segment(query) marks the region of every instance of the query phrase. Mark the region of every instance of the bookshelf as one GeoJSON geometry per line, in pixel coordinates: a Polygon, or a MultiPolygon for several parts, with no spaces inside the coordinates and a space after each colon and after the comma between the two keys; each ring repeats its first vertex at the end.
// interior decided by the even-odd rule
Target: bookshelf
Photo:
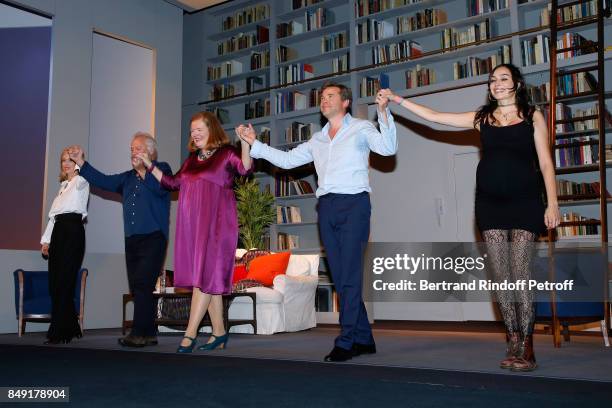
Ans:
{"type": "MultiPolygon", "coordinates": [[[[295,0],[245,0],[225,3],[184,17],[193,35],[194,51],[184,63],[201,67],[201,74],[191,76],[198,95],[196,104],[199,109],[217,110],[224,119],[223,128],[233,135],[233,128],[241,123],[250,122],[258,129],[269,128],[271,146],[289,150],[303,141],[288,141],[284,131],[295,122],[321,124],[321,116],[313,92],[328,80],[344,83],[353,90],[353,114],[360,117],[375,100],[370,92],[361,92],[364,83],[373,90],[383,82],[401,96],[408,97],[484,84],[492,65],[509,61],[520,67],[531,87],[543,87],[550,81],[552,68],[568,70],[581,69],[598,63],[598,54],[588,53],[552,62],[540,58],[528,60],[524,58],[526,44],[552,37],[550,23],[546,18],[549,0],[539,0],[524,2],[498,0],[490,3],[465,0],[295,0]],[[268,11],[262,18],[227,30],[222,29],[223,21],[246,9],[266,6],[268,11]],[[219,56],[217,44],[242,34],[259,35],[261,41],[219,56]],[[238,61],[242,69],[220,78],[208,79],[208,67],[221,65],[238,61]],[[254,119],[245,119],[245,104],[257,105],[260,110],[254,119]],[[233,86],[232,95],[214,94],[214,87],[233,86]],[[358,37],[365,27],[370,27],[371,35],[363,40],[358,37]],[[306,18],[318,14],[318,21],[310,28],[306,18]],[[268,29],[268,39],[263,42],[264,35],[261,26],[268,29]],[[247,92],[247,80],[257,88],[247,92]],[[373,60],[377,52],[384,57],[373,60]],[[398,33],[398,21],[404,27],[398,33]],[[290,79],[282,78],[291,72],[290,79]]],[[[304,222],[292,224],[279,222],[270,227],[271,249],[278,250],[278,233],[298,236],[299,246],[292,251],[324,254],[318,235],[316,220],[316,198],[312,193],[277,197],[276,206],[298,206],[304,222]]],[[[558,177],[575,182],[594,182],[599,180],[601,172],[591,164],[562,169],[558,177]]],[[[562,211],[582,213],[585,217],[598,219],[599,200],[592,198],[562,202],[562,211]]],[[[596,149],[594,138],[600,137],[597,130],[572,130],[556,134],[556,138],[592,137],[578,142],[596,149]]],[[[593,100],[593,94],[583,93],[556,98],[576,109],[587,109],[593,100]]],[[[276,178],[285,173],[269,166],[262,166],[264,170],[256,174],[263,187],[275,191],[276,178]]],[[[562,28],[561,33],[575,31],[585,38],[594,38],[597,30],[585,20],[582,26],[562,28]]],[[[306,167],[287,173],[316,187],[314,169],[306,167]]],[[[608,38],[612,23],[608,17],[603,22],[608,38]]],[[[604,50],[603,61],[612,60],[612,51],[604,50]]],[[[337,318],[337,314],[320,314],[321,319],[337,318]]],[[[576,242],[592,239],[594,235],[574,238],[576,242]]],[[[538,104],[543,110],[548,102],[544,97],[538,104]]],[[[610,163],[605,163],[604,173],[611,171],[610,163]]],[[[605,78],[604,84],[611,84],[612,78],[605,78]]],[[[572,242],[571,238],[563,237],[563,242],[572,242]]],[[[605,101],[612,96],[607,91],[605,101]]]]}

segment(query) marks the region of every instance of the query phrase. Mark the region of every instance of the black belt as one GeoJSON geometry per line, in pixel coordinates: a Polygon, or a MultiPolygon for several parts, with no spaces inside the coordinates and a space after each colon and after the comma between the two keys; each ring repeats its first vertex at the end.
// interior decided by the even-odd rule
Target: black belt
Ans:
{"type": "Polygon", "coordinates": [[[82,214],[76,213],[62,213],[64,214],[59,214],[54,217],[56,223],[57,222],[61,221],[68,222],[77,222],[81,223],[83,222],[83,218],[82,214]]]}

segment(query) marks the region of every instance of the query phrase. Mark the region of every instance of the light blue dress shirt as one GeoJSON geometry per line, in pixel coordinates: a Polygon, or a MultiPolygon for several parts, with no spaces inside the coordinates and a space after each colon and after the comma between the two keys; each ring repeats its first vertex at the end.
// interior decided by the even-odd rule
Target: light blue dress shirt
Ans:
{"type": "Polygon", "coordinates": [[[397,145],[396,129],[393,117],[387,108],[386,113],[388,126],[379,115],[378,122],[380,126],[380,133],[371,121],[354,118],[348,113],[343,118],[342,126],[333,139],[329,137],[329,123],[320,131],[315,133],[310,140],[287,152],[272,148],[256,140],[251,147],[250,155],[257,159],[262,158],[283,169],[291,169],[313,161],[318,177],[317,198],[329,193],[350,194],[355,194],[366,191],[371,192],[368,174],[368,161],[370,151],[386,156],[394,155],[397,151],[397,145]]]}

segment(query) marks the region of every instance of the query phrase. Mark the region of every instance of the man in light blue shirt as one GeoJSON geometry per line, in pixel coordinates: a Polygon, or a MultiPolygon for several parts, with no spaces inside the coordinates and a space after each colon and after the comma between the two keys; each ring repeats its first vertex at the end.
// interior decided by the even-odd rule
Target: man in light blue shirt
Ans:
{"type": "Polygon", "coordinates": [[[372,354],[377,352],[362,297],[362,274],[364,249],[369,237],[371,208],[369,197],[368,159],[370,151],[387,156],[395,154],[397,150],[396,127],[387,106],[388,100],[379,90],[376,97],[380,133],[370,121],[353,118],[347,111],[351,102],[351,90],[340,84],[328,83],[322,86],[320,110],[328,122],[321,131],[314,134],[310,140],[287,152],[272,148],[256,140],[256,133],[251,125],[237,127],[238,135],[252,146],[250,155],[254,158],[262,158],[281,168],[291,169],[313,161],[318,177],[318,221],[320,233],[336,290],[339,296],[341,334],[336,338],[333,350],[325,357],[325,361],[344,361],[361,354],[372,354]]]}

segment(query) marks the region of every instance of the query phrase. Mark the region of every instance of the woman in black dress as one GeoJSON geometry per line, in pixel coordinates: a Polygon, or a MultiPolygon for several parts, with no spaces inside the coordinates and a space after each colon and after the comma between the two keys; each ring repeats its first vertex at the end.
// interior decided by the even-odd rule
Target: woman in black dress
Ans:
{"type": "Polygon", "coordinates": [[[68,152],[69,148],[65,148],[62,152],[60,158],[60,190],[53,202],[49,214],[49,220],[45,231],[41,239],[41,251],[43,255],[49,257],[49,289],[51,300],[51,321],[47,334],[46,344],[68,343],[75,337],[79,339],[82,335],[82,330],[78,322],[78,315],[74,303],[74,298],[77,274],[81,266],[85,248],[85,236],[83,221],[87,215],[87,206],[89,195],[89,183],[78,174],[78,170],[75,164],[70,158],[68,152]]]}
{"type": "MultiPolygon", "coordinates": [[[[503,64],[496,67],[490,75],[486,103],[476,111],[461,113],[442,113],[404,99],[387,90],[382,91],[385,96],[426,120],[460,128],[474,128],[480,131],[482,146],[482,158],[478,166],[475,210],[477,223],[487,247],[488,258],[496,281],[530,279],[530,265],[536,239],[546,228],[554,228],[559,225],[560,217],[557,199],[554,168],[548,145],[547,125],[543,114],[530,106],[524,80],[519,69],[510,64],[503,64]],[[547,208],[542,201],[543,186],[546,192],[547,208]]],[[[507,342],[506,358],[500,362],[500,367],[518,371],[531,371],[537,367],[533,347],[533,333],[535,314],[532,292],[528,291],[496,291],[496,297],[506,326],[507,342]]]]}

